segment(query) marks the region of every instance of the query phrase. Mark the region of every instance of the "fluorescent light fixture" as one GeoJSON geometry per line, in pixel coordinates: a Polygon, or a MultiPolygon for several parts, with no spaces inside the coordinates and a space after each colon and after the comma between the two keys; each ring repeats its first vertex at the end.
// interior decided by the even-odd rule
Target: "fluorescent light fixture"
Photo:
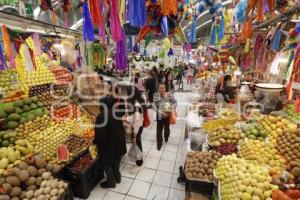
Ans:
{"type": "Polygon", "coordinates": [[[206,26],[207,24],[212,23],[212,20],[210,20],[198,26],[196,29],[197,30],[202,27],[206,26]]]}
{"type": "Polygon", "coordinates": [[[75,24],[74,24],[69,28],[75,30],[77,29],[82,25],[83,21],[83,19],[78,20],[75,24]]]}
{"type": "Polygon", "coordinates": [[[33,15],[34,13],[34,18],[36,19],[40,13],[41,10],[39,6],[34,10],[33,15]]]}

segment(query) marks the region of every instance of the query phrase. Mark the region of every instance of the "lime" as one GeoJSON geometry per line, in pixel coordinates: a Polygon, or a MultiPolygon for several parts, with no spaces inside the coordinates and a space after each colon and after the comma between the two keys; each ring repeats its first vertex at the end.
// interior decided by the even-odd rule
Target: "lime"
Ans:
{"type": "Polygon", "coordinates": [[[4,147],[8,147],[10,143],[8,142],[10,141],[5,140],[3,141],[2,142],[2,146],[4,147]]]}

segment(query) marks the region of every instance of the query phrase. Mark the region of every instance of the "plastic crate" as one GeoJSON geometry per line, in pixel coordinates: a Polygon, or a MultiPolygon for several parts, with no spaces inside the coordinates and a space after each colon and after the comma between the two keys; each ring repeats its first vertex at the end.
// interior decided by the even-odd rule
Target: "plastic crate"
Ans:
{"type": "Polygon", "coordinates": [[[212,183],[201,181],[194,181],[186,179],[185,187],[185,191],[188,192],[197,193],[201,194],[206,197],[210,199],[212,199],[214,190],[214,183],[212,183]]]}
{"type": "Polygon", "coordinates": [[[83,170],[78,172],[71,169],[72,164],[76,162],[76,161],[81,158],[78,158],[64,168],[63,177],[66,180],[70,182],[71,188],[74,195],[74,196],[85,199],[90,195],[90,193],[100,181],[104,178],[104,174],[103,170],[99,169],[98,164],[97,165],[98,160],[96,160],[89,166],[83,170]]]}

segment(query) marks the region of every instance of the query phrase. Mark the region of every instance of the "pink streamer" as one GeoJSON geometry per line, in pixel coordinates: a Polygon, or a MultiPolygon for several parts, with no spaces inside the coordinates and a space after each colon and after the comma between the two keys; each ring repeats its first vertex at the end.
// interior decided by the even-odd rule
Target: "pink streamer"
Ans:
{"type": "Polygon", "coordinates": [[[110,0],[110,28],[112,37],[115,42],[116,42],[122,39],[122,33],[121,24],[119,16],[119,0],[110,0]]]}
{"type": "Polygon", "coordinates": [[[35,56],[41,56],[42,52],[41,51],[41,45],[39,35],[38,33],[35,33],[33,34],[34,48],[35,46],[34,50],[35,50],[34,52],[35,56]]]}

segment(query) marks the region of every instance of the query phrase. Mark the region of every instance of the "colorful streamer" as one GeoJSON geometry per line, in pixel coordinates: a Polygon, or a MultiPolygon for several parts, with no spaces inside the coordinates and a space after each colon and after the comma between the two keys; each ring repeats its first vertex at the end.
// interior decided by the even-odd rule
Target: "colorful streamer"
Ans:
{"type": "Polygon", "coordinates": [[[141,27],[145,25],[146,23],[147,18],[146,7],[146,1],[144,0],[128,0],[128,19],[131,26],[136,27],[141,27]]]}
{"type": "Polygon", "coordinates": [[[120,39],[116,44],[116,69],[121,70],[125,70],[127,67],[127,62],[126,45],[126,40],[125,33],[122,29],[121,41],[120,39]]]}
{"type": "Polygon", "coordinates": [[[85,40],[89,41],[93,41],[95,40],[94,35],[94,30],[93,25],[90,14],[87,1],[83,2],[83,35],[85,40]]]}
{"type": "Polygon", "coordinates": [[[161,23],[161,28],[162,32],[165,37],[168,37],[169,33],[168,26],[168,19],[165,15],[164,17],[163,15],[161,23]]]}
{"type": "Polygon", "coordinates": [[[41,51],[41,45],[39,35],[38,33],[34,33],[33,35],[34,47],[34,51],[35,49],[34,54],[36,56],[41,56],[42,52],[41,51]]]}
{"type": "Polygon", "coordinates": [[[91,15],[93,22],[94,25],[98,27],[100,27],[102,23],[102,17],[100,9],[100,4],[99,0],[89,0],[90,10],[91,15]]]}
{"type": "Polygon", "coordinates": [[[5,59],[2,51],[2,47],[0,45],[0,71],[5,70],[7,68],[5,59]]]}
{"type": "Polygon", "coordinates": [[[161,9],[162,15],[165,16],[175,15],[177,14],[178,4],[178,0],[162,0],[162,4],[161,9]]]}
{"type": "Polygon", "coordinates": [[[122,29],[119,15],[118,10],[119,12],[119,0],[110,0],[110,28],[112,37],[115,42],[122,40],[122,29]]]}

